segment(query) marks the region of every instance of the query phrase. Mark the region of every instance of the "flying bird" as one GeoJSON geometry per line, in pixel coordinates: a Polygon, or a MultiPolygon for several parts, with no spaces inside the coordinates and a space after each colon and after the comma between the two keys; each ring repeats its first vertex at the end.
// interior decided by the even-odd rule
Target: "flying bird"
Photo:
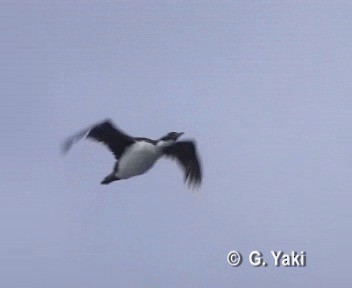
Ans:
{"type": "Polygon", "coordinates": [[[191,186],[200,186],[202,178],[201,164],[197,152],[196,146],[194,141],[177,141],[184,132],[171,132],[157,140],[150,139],[143,137],[134,137],[130,136],[113,125],[110,120],[106,120],[81,131],[66,139],[62,145],[62,149],[64,153],[68,152],[74,143],[83,138],[87,138],[105,144],[113,154],[116,160],[113,171],[102,180],[100,184],[108,184],[114,181],[126,179],[143,174],[149,170],[161,157],[165,157],[176,160],[180,165],[184,172],[184,181],[191,186]]]}

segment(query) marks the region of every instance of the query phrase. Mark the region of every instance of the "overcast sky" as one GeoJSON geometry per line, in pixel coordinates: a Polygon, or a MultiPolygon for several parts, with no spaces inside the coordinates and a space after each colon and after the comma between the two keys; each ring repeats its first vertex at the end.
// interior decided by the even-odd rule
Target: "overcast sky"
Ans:
{"type": "Polygon", "coordinates": [[[1,161],[0,204],[0,286],[9,288],[68,287],[344,287],[351,282],[350,262],[351,256],[352,112],[352,4],[348,1],[1,1],[0,22],[1,161]],[[87,141],[80,142],[63,158],[58,148],[66,136],[106,118],[111,118],[118,126],[132,135],[158,138],[170,131],[185,131],[184,138],[196,139],[204,167],[204,181],[201,190],[192,193],[184,184],[181,171],[172,161],[161,160],[146,175],[104,186],[98,184],[112,169],[114,160],[110,152],[101,145],[87,141]],[[271,250],[307,252],[307,267],[275,267],[271,250]],[[248,262],[248,254],[254,250],[262,251],[269,267],[254,268],[248,262]],[[239,250],[245,259],[240,267],[230,267],[225,257],[232,250],[239,250]]]}

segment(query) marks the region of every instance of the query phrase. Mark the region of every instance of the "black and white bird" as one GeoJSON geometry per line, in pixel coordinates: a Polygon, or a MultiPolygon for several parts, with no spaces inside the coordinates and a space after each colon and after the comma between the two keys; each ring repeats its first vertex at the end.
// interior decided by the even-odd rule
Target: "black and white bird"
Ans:
{"type": "Polygon", "coordinates": [[[142,137],[132,137],[115,127],[110,120],[106,120],[82,131],[68,138],[63,144],[62,148],[63,152],[67,152],[71,148],[74,143],[83,138],[88,138],[105,144],[111,151],[117,160],[111,173],[102,180],[100,184],[108,184],[114,181],[125,179],[142,174],[149,170],[155,163],[159,159],[164,156],[177,160],[184,171],[184,178],[185,182],[192,186],[197,186],[201,184],[202,176],[200,160],[197,154],[195,143],[192,141],[177,141],[180,136],[185,133],[171,132],[157,140],[154,140],[142,137]]]}

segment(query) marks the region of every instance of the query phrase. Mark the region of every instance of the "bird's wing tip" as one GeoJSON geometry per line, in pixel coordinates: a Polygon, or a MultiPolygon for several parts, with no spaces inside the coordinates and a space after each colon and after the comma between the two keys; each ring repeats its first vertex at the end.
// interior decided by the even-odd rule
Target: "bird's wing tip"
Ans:
{"type": "Polygon", "coordinates": [[[72,139],[68,139],[62,143],[60,147],[60,151],[62,155],[66,155],[71,148],[73,144],[73,140],[72,139]]]}
{"type": "Polygon", "coordinates": [[[202,185],[202,183],[201,179],[197,179],[199,178],[193,179],[185,178],[185,183],[187,184],[188,188],[194,191],[196,191],[200,189],[202,185]]]}

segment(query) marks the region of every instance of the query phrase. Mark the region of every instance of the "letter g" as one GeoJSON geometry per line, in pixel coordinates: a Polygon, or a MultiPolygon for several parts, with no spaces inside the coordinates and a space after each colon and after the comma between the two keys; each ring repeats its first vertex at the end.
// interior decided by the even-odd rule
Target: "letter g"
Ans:
{"type": "Polygon", "coordinates": [[[262,265],[263,264],[262,253],[256,250],[254,251],[252,251],[249,256],[249,261],[251,265],[257,267],[262,265]]]}

